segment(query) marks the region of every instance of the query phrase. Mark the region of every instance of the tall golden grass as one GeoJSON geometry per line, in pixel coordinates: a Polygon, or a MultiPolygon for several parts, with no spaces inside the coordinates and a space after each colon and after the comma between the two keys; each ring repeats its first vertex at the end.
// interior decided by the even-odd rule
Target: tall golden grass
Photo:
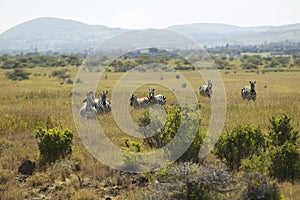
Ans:
{"type": "MultiPolygon", "coordinates": [[[[40,126],[50,125],[55,127],[72,129],[75,135],[72,159],[80,163],[81,170],[77,173],[85,182],[101,187],[115,186],[121,183],[129,187],[131,178],[127,180],[117,171],[106,167],[93,158],[84,147],[77,134],[72,115],[72,85],[60,84],[61,80],[55,77],[50,77],[52,71],[59,68],[36,68],[29,69],[31,73],[40,75],[31,75],[29,80],[19,81],[12,81],[5,79],[4,70],[0,69],[0,145],[4,146],[0,150],[0,191],[3,195],[0,199],[40,197],[44,195],[55,198],[60,195],[66,198],[81,198],[106,197],[107,191],[88,188],[80,193],[79,183],[73,171],[67,168],[56,169],[54,165],[45,171],[38,171],[24,183],[20,184],[14,179],[19,165],[26,158],[38,161],[39,155],[37,143],[33,131],[40,126]],[[57,185],[59,181],[68,183],[62,191],[42,194],[35,189],[29,188],[42,188],[48,184],[57,185]]],[[[285,114],[292,118],[291,123],[296,130],[300,130],[300,72],[272,72],[263,74],[247,73],[240,71],[227,73],[221,72],[226,89],[227,111],[223,132],[241,124],[248,124],[252,126],[260,126],[264,131],[268,131],[270,117],[285,114]],[[250,80],[256,81],[257,101],[243,101],[240,95],[241,88],[245,85],[249,85],[250,80]]],[[[200,96],[198,91],[199,85],[206,83],[199,74],[192,71],[181,72],[190,82],[195,91],[201,105],[201,128],[206,129],[209,123],[211,106],[209,98],[200,96]]],[[[122,132],[115,123],[112,114],[98,115],[98,120],[110,139],[121,148],[125,147],[124,138],[128,138],[127,134],[122,132]]],[[[106,78],[101,79],[97,90],[108,90],[110,96],[114,86],[123,74],[119,73],[106,73],[106,78]]],[[[138,95],[147,95],[149,87],[155,87],[157,92],[166,95],[169,103],[177,103],[176,96],[166,88],[156,85],[146,85],[135,91],[138,95]]],[[[283,183],[279,186],[285,197],[300,197],[299,182],[294,185],[283,183]]],[[[142,112],[130,109],[132,118],[137,121],[142,112]]],[[[77,72],[77,67],[68,67],[73,80],[77,72]]],[[[127,192],[127,196],[138,199],[136,193],[132,190],[127,192]]],[[[142,143],[142,139],[131,139],[142,143]]],[[[147,151],[147,146],[142,148],[147,151]]]]}

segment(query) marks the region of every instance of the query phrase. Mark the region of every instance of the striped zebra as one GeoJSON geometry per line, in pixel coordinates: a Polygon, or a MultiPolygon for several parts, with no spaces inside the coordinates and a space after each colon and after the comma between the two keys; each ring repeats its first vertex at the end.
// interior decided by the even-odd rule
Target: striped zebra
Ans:
{"type": "Polygon", "coordinates": [[[167,101],[165,96],[161,94],[155,95],[154,96],[155,89],[153,89],[149,88],[149,96],[150,104],[152,105],[159,104],[157,105],[162,105],[166,104],[166,100],[167,101]]]}
{"type": "Polygon", "coordinates": [[[95,105],[94,96],[92,91],[89,91],[83,101],[83,105],[81,109],[80,110],[80,115],[85,118],[90,119],[95,119],[96,117],[97,109],[96,111],[95,105]]]}
{"type": "Polygon", "coordinates": [[[251,86],[244,86],[241,90],[241,95],[243,100],[247,99],[248,101],[252,100],[255,101],[256,99],[256,94],[255,87],[256,81],[252,82],[254,81],[249,81],[250,85],[251,86]]]}
{"type": "Polygon", "coordinates": [[[212,80],[208,80],[208,81],[207,85],[201,85],[199,88],[200,95],[205,96],[211,97],[212,95],[212,80]]]}
{"type": "Polygon", "coordinates": [[[98,113],[102,113],[109,112],[111,111],[111,107],[110,102],[107,98],[108,91],[104,91],[100,92],[101,99],[95,99],[95,102],[96,106],[95,106],[98,112],[98,113]]]}
{"type": "Polygon", "coordinates": [[[148,107],[150,105],[150,101],[148,97],[144,97],[138,98],[137,97],[135,94],[131,94],[130,99],[130,106],[132,106],[136,109],[145,108],[143,107],[148,107]]]}

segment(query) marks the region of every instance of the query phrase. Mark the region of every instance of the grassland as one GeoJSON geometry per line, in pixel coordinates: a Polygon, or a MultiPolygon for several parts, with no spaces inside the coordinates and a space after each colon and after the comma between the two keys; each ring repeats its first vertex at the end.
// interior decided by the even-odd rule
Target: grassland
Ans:
{"type": "MultiPolygon", "coordinates": [[[[82,144],[75,127],[72,114],[72,85],[60,84],[61,80],[56,77],[51,77],[51,72],[61,68],[37,68],[29,69],[32,74],[29,80],[19,81],[12,81],[5,79],[4,70],[0,69],[0,113],[0,199],[20,199],[37,197],[42,198],[58,199],[59,197],[77,199],[83,199],[104,198],[117,185],[122,185],[127,190],[117,191],[116,199],[140,199],[139,194],[143,192],[144,188],[138,188],[131,186],[132,179],[131,175],[122,175],[117,171],[104,166],[91,156],[82,144]],[[54,127],[67,128],[71,129],[75,135],[72,159],[80,164],[81,170],[76,174],[64,163],[52,165],[46,171],[42,170],[36,171],[33,176],[29,177],[26,182],[16,180],[16,173],[21,162],[26,158],[38,161],[39,155],[37,140],[34,136],[34,130],[40,126],[45,127],[47,123],[54,127]],[[63,189],[54,189],[44,193],[39,191],[49,184],[63,189]],[[95,187],[81,187],[77,175],[81,177],[81,181],[95,187]]],[[[225,85],[227,104],[226,118],[223,131],[229,130],[240,124],[248,124],[252,126],[259,126],[266,132],[268,131],[269,119],[273,116],[285,114],[292,118],[291,123],[296,130],[300,131],[300,72],[247,73],[243,71],[232,70],[228,72],[220,71],[225,85]],[[250,80],[256,81],[257,98],[255,102],[243,101],[240,95],[241,86],[247,85],[250,80]]],[[[190,82],[202,106],[201,113],[202,118],[201,126],[204,130],[209,124],[211,106],[208,98],[199,96],[198,91],[199,86],[205,82],[200,75],[192,71],[183,71],[182,73],[190,82]]],[[[110,139],[120,147],[125,147],[124,138],[129,137],[116,126],[112,114],[106,114],[98,117],[110,139]]],[[[123,73],[106,73],[105,77],[99,83],[98,90],[109,90],[109,95],[123,73]]],[[[288,199],[300,199],[300,183],[280,183],[280,189],[288,199]]],[[[166,88],[155,85],[146,85],[134,92],[140,95],[147,95],[148,86],[154,86],[158,92],[166,95],[169,103],[177,103],[175,95],[166,88]]],[[[72,79],[74,80],[78,67],[68,67],[72,79]]],[[[132,117],[136,120],[141,111],[131,111],[132,117]]]]}

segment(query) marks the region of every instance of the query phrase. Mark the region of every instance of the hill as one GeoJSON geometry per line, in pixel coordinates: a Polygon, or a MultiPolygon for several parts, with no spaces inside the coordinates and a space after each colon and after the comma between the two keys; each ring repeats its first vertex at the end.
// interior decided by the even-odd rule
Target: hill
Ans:
{"type": "Polygon", "coordinates": [[[124,31],[124,29],[112,28],[100,25],[90,25],[76,21],[54,18],[38,18],[18,25],[8,30],[0,35],[0,51],[18,51],[31,52],[36,51],[43,52],[52,51],[65,52],[82,51],[90,49],[109,38],[114,36],[124,31]]]}
{"type": "MultiPolygon", "coordinates": [[[[104,41],[127,30],[119,28],[112,28],[100,25],[91,25],[76,21],[56,18],[49,18],[47,17],[34,19],[18,25],[6,31],[0,35],[0,53],[23,53],[36,51],[45,53],[50,52],[68,53],[77,52],[88,52],[104,41]]],[[[300,42],[300,24],[295,24],[280,26],[269,26],[247,27],[242,27],[224,24],[210,23],[199,23],[195,24],[175,25],[166,29],[175,31],[190,37],[196,41],[201,45],[210,47],[219,46],[223,46],[227,44],[238,45],[252,45],[273,42],[289,41],[292,42],[300,42]]]]}
{"type": "Polygon", "coordinates": [[[242,27],[223,24],[215,24],[199,23],[197,24],[178,25],[167,28],[169,29],[183,34],[192,38],[198,42],[202,45],[211,46],[223,46],[227,44],[238,45],[252,45],[273,42],[281,42],[287,40],[293,42],[300,42],[300,24],[295,24],[280,26],[268,26],[246,27],[242,27]]]}

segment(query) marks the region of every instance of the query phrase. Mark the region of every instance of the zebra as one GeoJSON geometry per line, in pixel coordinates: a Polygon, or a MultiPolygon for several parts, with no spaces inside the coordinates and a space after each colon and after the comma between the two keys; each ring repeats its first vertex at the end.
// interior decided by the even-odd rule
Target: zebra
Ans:
{"type": "Polygon", "coordinates": [[[94,96],[92,91],[89,91],[83,101],[83,105],[81,109],[80,110],[80,115],[85,118],[90,119],[95,119],[96,117],[97,109],[96,111],[95,105],[94,96]]]}
{"type": "Polygon", "coordinates": [[[131,94],[130,99],[130,106],[132,106],[136,109],[138,109],[150,106],[150,101],[148,97],[145,97],[137,98],[136,94],[131,94]]]}
{"type": "Polygon", "coordinates": [[[166,98],[165,96],[161,94],[155,95],[154,94],[155,89],[153,89],[149,88],[149,96],[150,104],[153,105],[158,104],[162,106],[162,105],[166,104],[167,99],[166,98]]]}
{"type": "Polygon", "coordinates": [[[109,112],[111,111],[111,107],[110,102],[107,98],[108,91],[104,91],[100,92],[101,99],[95,99],[95,108],[97,109],[98,113],[102,113],[109,112]]]}
{"type": "Polygon", "coordinates": [[[207,83],[208,81],[207,85],[201,85],[199,88],[200,95],[205,96],[211,97],[212,95],[212,80],[208,80],[207,83]]]}
{"type": "Polygon", "coordinates": [[[252,100],[255,101],[256,99],[256,94],[255,87],[256,81],[252,82],[254,81],[249,81],[250,85],[251,86],[244,86],[241,90],[241,95],[243,100],[247,99],[248,101],[252,100]]]}

